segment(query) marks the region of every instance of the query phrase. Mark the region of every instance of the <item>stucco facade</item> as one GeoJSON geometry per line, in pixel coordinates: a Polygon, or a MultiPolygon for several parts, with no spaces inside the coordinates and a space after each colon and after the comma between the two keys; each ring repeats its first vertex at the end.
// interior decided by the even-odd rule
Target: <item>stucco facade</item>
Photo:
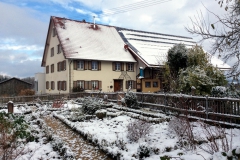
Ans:
{"type": "Polygon", "coordinates": [[[45,73],[36,73],[35,76],[35,80],[34,84],[35,82],[34,88],[36,96],[37,95],[45,94],[46,89],[44,88],[46,88],[45,84],[46,86],[45,79],[45,73]]]}
{"type": "MultiPolygon", "coordinates": [[[[128,87],[128,84],[132,85],[133,91],[136,91],[136,62],[130,61],[124,61],[118,62],[118,58],[115,58],[116,61],[109,61],[98,59],[96,60],[94,56],[90,59],[72,58],[66,57],[66,53],[65,49],[61,43],[60,39],[57,33],[53,33],[56,31],[53,23],[50,23],[49,28],[48,34],[45,47],[42,66],[45,67],[45,93],[49,94],[64,93],[68,93],[73,92],[74,87],[81,86],[86,91],[96,91],[100,89],[104,92],[122,91],[126,91],[128,87]],[[84,67],[86,68],[79,69],[78,64],[76,64],[80,61],[84,61],[84,67]],[[92,62],[94,61],[98,63],[97,69],[92,68],[92,62]],[[115,63],[121,63],[121,68],[115,70],[115,63]],[[128,64],[131,63],[131,70],[128,69],[128,64]],[[126,81],[132,81],[130,83],[126,81]]],[[[126,52],[123,47],[122,47],[123,51],[126,52]]]]}

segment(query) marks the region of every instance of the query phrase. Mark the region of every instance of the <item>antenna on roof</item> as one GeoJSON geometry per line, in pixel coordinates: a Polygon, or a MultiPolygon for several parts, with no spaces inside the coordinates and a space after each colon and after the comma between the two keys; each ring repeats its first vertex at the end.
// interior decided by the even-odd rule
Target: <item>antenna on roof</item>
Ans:
{"type": "Polygon", "coordinates": [[[93,16],[93,23],[94,23],[93,27],[95,30],[95,16],[93,16]]]}

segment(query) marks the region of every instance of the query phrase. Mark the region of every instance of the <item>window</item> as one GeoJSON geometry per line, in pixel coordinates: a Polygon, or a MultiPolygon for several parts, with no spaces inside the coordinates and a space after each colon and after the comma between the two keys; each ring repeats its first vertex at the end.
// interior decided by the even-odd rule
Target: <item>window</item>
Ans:
{"type": "Polygon", "coordinates": [[[62,85],[61,88],[62,90],[66,91],[66,81],[62,81],[61,84],[62,85]]]}
{"type": "Polygon", "coordinates": [[[99,89],[98,82],[99,81],[91,81],[92,83],[92,89],[99,89]]]}
{"type": "Polygon", "coordinates": [[[46,81],[46,89],[49,89],[49,81],[46,81]]]}
{"type": "Polygon", "coordinates": [[[127,71],[134,71],[134,64],[132,63],[127,63],[127,71]]]}
{"type": "Polygon", "coordinates": [[[145,88],[151,88],[151,82],[145,82],[145,88]]]}
{"type": "Polygon", "coordinates": [[[128,88],[131,87],[131,89],[136,89],[136,81],[130,80],[128,81],[126,81],[126,89],[130,89],[128,88]]]}
{"type": "Polygon", "coordinates": [[[52,47],[51,50],[51,57],[55,56],[54,55],[54,47],[52,47]]]}
{"type": "Polygon", "coordinates": [[[61,69],[62,71],[66,70],[66,60],[64,60],[63,62],[62,60],[61,69]]]}
{"type": "Polygon", "coordinates": [[[82,70],[84,70],[84,61],[81,60],[77,62],[77,69],[82,70]]]}
{"type": "Polygon", "coordinates": [[[158,82],[153,82],[153,87],[158,87],[158,82]]]}
{"type": "Polygon", "coordinates": [[[115,71],[124,71],[124,63],[120,62],[113,62],[112,65],[112,70],[115,71]]]}
{"type": "Polygon", "coordinates": [[[65,60],[61,62],[58,62],[57,65],[57,69],[58,71],[62,71],[66,70],[66,60],[65,60]]]}
{"type": "Polygon", "coordinates": [[[61,45],[59,45],[61,44],[57,45],[57,52],[58,54],[61,53],[62,49],[61,50],[61,45]]]}
{"type": "Polygon", "coordinates": [[[127,88],[131,87],[132,90],[133,86],[133,81],[128,81],[128,87],[127,88]]]}
{"type": "Polygon", "coordinates": [[[96,61],[92,61],[92,70],[98,70],[98,62],[96,61]]]}
{"type": "Polygon", "coordinates": [[[79,88],[84,89],[84,81],[77,81],[77,87],[81,87],[79,88]]]}
{"type": "Polygon", "coordinates": [[[53,37],[57,36],[56,35],[56,28],[53,28],[52,33],[53,37]]]}
{"type": "Polygon", "coordinates": [[[49,72],[49,66],[46,66],[46,74],[50,73],[49,72]]]}
{"type": "Polygon", "coordinates": [[[58,62],[57,67],[59,72],[60,70],[61,72],[61,70],[62,66],[61,68],[62,62],[58,62]]]}
{"type": "Polygon", "coordinates": [[[121,63],[120,62],[116,62],[115,65],[115,70],[120,71],[121,69],[121,63]]]}
{"type": "Polygon", "coordinates": [[[55,72],[54,71],[54,64],[52,64],[51,67],[51,73],[55,72]]]}
{"type": "Polygon", "coordinates": [[[51,90],[54,90],[55,89],[55,85],[54,81],[51,81],[51,90]]]}
{"type": "Polygon", "coordinates": [[[58,81],[57,84],[57,88],[60,92],[61,88],[61,81],[58,81]]]}

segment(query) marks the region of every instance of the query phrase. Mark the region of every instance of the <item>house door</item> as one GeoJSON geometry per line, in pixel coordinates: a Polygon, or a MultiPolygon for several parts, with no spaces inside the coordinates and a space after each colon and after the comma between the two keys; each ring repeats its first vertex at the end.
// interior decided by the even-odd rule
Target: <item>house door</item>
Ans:
{"type": "Polygon", "coordinates": [[[122,91],[123,89],[123,83],[122,82],[124,81],[120,80],[114,80],[114,92],[122,91]]]}

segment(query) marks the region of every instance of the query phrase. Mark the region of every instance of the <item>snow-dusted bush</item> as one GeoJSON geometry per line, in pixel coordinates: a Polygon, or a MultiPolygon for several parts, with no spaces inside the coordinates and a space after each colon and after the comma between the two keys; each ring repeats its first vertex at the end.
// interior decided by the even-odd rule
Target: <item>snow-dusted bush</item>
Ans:
{"type": "Polygon", "coordinates": [[[23,116],[16,116],[10,113],[0,112],[0,159],[2,160],[15,159],[17,155],[20,155],[22,151],[20,148],[20,151],[18,147],[30,141],[34,141],[34,137],[30,131],[29,130],[29,126],[26,121],[25,121],[23,116]]]}
{"type": "Polygon", "coordinates": [[[188,118],[186,117],[174,117],[170,120],[169,125],[169,129],[170,133],[172,131],[177,137],[179,141],[178,142],[180,147],[182,147],[188,150],[194,150],[196,147],[195,141],[193,133],[193,127],[190,123],[188,118]]]}
{"type": "Polygon", "coordinates": [[[226,92],[228,92],[227,88],[223,86],[216,86],[212,88],[211,95],[215,97],[225,97],[229,94],[226,92]]]}
{"type": "Polygon", "coordinates": [[[152,128],[152,125],[150,123],[140,120],[134,120],[128,124],[127,129],[127,137],[130,141],[137,142],[140,138],[144,138],[147,134],[149,134],[152,128]]]}
{"type": "Polygon", "coordinates": [[[103,119],[105,116],[106,118],[107,110],[103,109],[100,110],[98,110],[95,112],[96,116],[100,119],[103,119]]]}
{"type": "Polygon", "coordinates": [[[82,106],[82,112],[85,114],[93,115],[99,108],[100,110],[101,104],[101,103],[95,100],[90,97],[88,97],[84,99],[82,106]]]}
{"type": "Polygon", "coordinates": [[[230,149],[232,149],[232,143],[231,139],[233,135],[230,135],[230,140],[227,136],[226,129],[217,124],[210,125],[203,122],[199,122],[201,129],[202,133],[195,139],[202,141],[206,141],[208,143],[203,143],[198,147],[208,153],[213,154],[220,151],[227,152],[229,152],[230,149]]]}
{"type": "Polygon", "coordinates": [[[150,151],[151,151],[148,145],[146,144],[148,143],[143,143],[141,144],[140,144],[137,150],[137,153],[139,157],[139,159],[142,159],[150,156],[150,151]]]}
{"type": "Polygon", "coordinates": [[[212,88],[212,90],[211,95],[215,97],[224,97],[239,98],[240,96],[240,91],[236,89],[234,85],[232,83],[229,87],[217,86],[212,88]]]}
{"type": "Polygon", "coordinates": [[[137,95],[131,91],[128,91],[125,96],[124,99],[125,103],[127,106],[128,107],[133,108],[137,108],[139,104],[137,100],[137,95]]]}

